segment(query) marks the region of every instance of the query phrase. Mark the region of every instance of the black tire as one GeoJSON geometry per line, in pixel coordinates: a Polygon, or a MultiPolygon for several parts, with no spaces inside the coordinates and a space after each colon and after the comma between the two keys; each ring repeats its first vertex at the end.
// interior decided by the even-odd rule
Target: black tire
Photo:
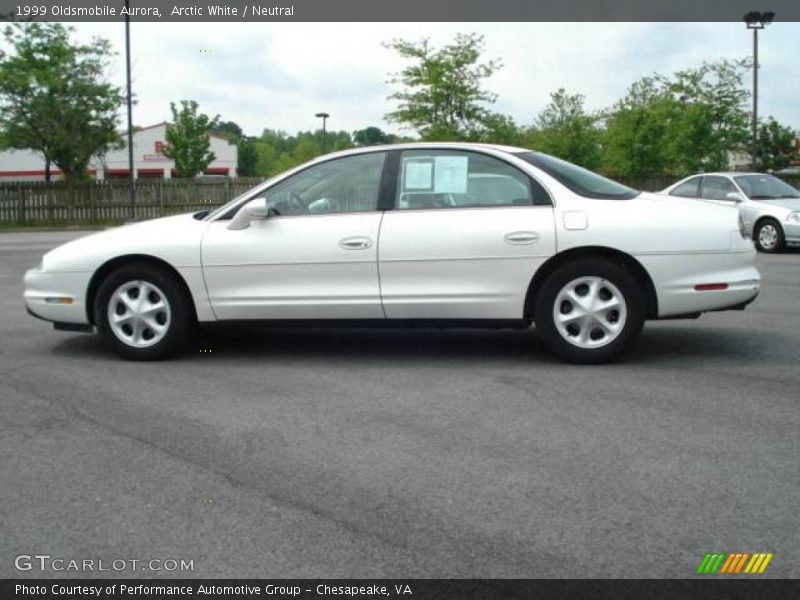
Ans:
{"type": "Polygon", "coordinates": [[[775,219],[767,218],[758,222],[753,234],[753,241],[758,251],[766,253],[777,253],[783,251],[785,239],[781,225],[775,219]],[[773,236],[762,236],[762,234],[768,227],[773,229],[775,237],[775,241],[774,245],[765,244],[767,239],[762,240],[762,238],[768,238],[773,236]]]}
{"type": "MultiPolygon", "coordinates": [[[[184,288],[169,271],[150,264],[129,264],[114,270],[103,280],[96,295],[93,309],[96,326],[106,342],[118,355],[130,360],[161,360],[175,355],[188,343],[195,320],[192,302],[184,288]],[[142,347],[133,346],[134,338],[132,334],[126,343],[122,338],[126,337],[123,330],[119,335],[112,329],[108,314],[112,297],[119,298],[117,292],[124,286],[136,287],[136,281],[145,284],[136,289],[146,289],[153,288],[153,296],[148,296],[159,301],[151,306],[160,306],[162,300],[166,307],[165,311],[147,316],[157,320],[162,328],[160,333],[152,335],[151,339],[147,341],[147,325],[143,326],[144,330],[141,335],[141,344],[151,343],[142,347]]],[[[115,310],[121,310],[124,317],[125,305],[118,298],[115,302],[115,310]]],[[[136,302],[136,296],[131,301],[136,302]]]]}
{"type": "Polygon", "coordinates": [[[630,347],[641,332],[645,318],[645,297],[639,282],[622,266],[605,260],[595,259],[581,259],[561,266],[548,276],[541,287],[535,300],[534,315],[537,332],[544,346],[556,356],[568,362],[586,364],[604,363],[613,360],[630,347]],[[585,285],[588,294],[589,285],[581,280],[596,282],[599,301],[611,302],[618,294],[623,300],[619,308],[600,311],[605,325],[617,330],[609,334],[598,321],[576,321],[577,331],[561,331],[572,328],[574,324],[557,326],[555,313],[557,301],[560,314],[567,316],[575,309],[572,302],[564,296],[568,290],[574,295],[585,285]],[[588,338],[581,347],[581,333],[588,331],[588,338]],[[616,321],[612,320],[616,311],[616,321]]]}

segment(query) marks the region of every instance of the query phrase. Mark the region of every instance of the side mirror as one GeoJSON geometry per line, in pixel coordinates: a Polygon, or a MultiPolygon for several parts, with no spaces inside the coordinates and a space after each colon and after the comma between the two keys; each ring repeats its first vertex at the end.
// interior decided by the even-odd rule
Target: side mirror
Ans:
{"type": "Polygon", "coordinates": [[[277,214],[274,209],[268,208],[266,199],[262,197],[258,197],[245,204],[235,215],[228,225],[228,229],[235,230],[240,230],[248,228],[251,222],[257,220],[262,220],[277,214]]]}
{"type": "Polygon", "coordinates": [[[743,201],[743,199],[740,193],[736,192],[728,192],[725,197],[728,200],[739,202],[743,201]]]}

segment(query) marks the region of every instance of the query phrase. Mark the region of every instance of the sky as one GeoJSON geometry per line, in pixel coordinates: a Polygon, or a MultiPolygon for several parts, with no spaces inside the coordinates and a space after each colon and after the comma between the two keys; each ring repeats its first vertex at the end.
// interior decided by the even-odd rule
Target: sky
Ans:
{"type": "MultiPolygon", "coordinates": [[[[504,66],[485,82],[485,87],[499,96],[493,110],[511,115],[519,125],[530,124],[549,100],[550,93],[563,86],[569,93],[583,93],[589,110],[606,108],[620,98],[635,80],[655,72],[666,74],[724,58],[748,58],[752,51],[752,34],[740,23],[131,23],[131,35],[135,125],[145,126],[170,119],[169,101],[196,100],[202,112],[237,122],[247,135],[258,135],[266,128],[295,132],[320,127],[314,113],[329,112],[328,129],[352,131],[373,125],[394,133],[411,133],[383,120],[394,105],[386,98],[397,88],[386,81],[407,63],[380,43],[396,38],[415,40],[428,37],[435,46],[450,42],[457,33],[478,33],[485,37],[485,59],[500,58],[504,66]]],[[[760,34],[759,116],[772,115],[786,125],[800,130],[800,23],[774,23],[760,34]]],[[[106,37],[119,53],[111,64],[110,79],[124,86],[124,25],[115,23],[80,23],[75,25],[77,38],[106,37]]]]}

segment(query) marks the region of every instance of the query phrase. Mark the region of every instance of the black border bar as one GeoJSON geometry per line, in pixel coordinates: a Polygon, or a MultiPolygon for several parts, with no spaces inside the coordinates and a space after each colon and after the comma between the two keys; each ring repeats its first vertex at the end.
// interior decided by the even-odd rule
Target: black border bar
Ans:
{"type": "Polygon", "coordinates": [[[0,597],[4,600],[34,599],[39,600],[145,600],[169,598],[178,600],[202,598],[220,600],[353,600],[403,599],[412,600],[514,600],[518,599],[599,600],[678,600],[682,599],[701,600],[763,600],[800,598],[800,580],[778,579],[757,579],[743,576],[728,578],[701,578],[673,580],[601,579],[553,580],[511,579],[507,580],[453,579],[309,580],[267,579],[139,579],[0,579],[0,597]],[[198,594],[200,585],[218,588],[240,588],[234,593],[198,594]],[[159,586],[191,588],[191,592],[165,594],[152,591],[159,586]],[[370,588],[385,588],[385,592],[369,592],[370,588]],[[135,590],[122,592],[122,584],[135,590]],[[136,593],[137,585],[149,589],[136,593]],[[365,593],[351,593],[355,589],[364,589],[365,593]],[[39,593],[29,591],[35,587],[41,588],[39,593]],[[87,591],[70,592],[83,588],[87,591]]]}
{"type": "MultiPolygon", "coordinates": [[[[496,0],[404,0],[397,2],[378,0],[221,0],[212,3],[198,0],[130,0],[130,6],[136,13],[130,18],[134,21],[169,22],[496,22],[727,22],[742,21],[745,14],[753,10],[774,12],[776,21],[800,21],[800,3],[796,0],[496,0]],[[210,8],[215,6],[223,9],[216,12],[210,8]]],[[[0,19],[76,22],[85,21],[122,21],[124,0],[0,0],[0,19]],[[44,15],[38,13],[42,7],[46,8],[44,15]]]]}

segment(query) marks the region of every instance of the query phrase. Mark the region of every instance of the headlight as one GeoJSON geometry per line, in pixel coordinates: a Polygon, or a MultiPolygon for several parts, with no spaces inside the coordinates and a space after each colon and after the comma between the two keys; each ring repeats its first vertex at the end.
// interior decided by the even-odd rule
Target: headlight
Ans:
{"type": "Polygon", "coordinates": [[[800,223],[800,211],[795,211],[790,213],[787,217],[787,221],[796,223],[800,223]]]}

